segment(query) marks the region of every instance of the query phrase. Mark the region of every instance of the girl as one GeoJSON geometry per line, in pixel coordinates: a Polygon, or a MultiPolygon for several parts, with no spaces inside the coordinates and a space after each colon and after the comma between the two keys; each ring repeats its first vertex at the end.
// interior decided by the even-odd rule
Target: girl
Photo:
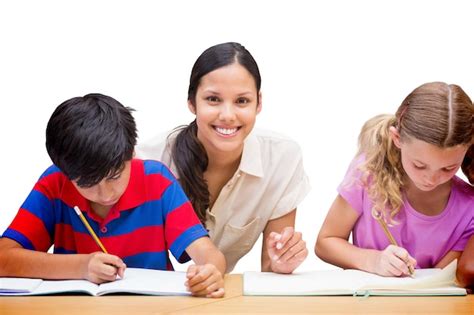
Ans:
{"type": "Polygon", "coordinates": [[[331,207],[318,237],[315,247],[316,254],[325,261],[344,268],[358,269],[386,276],[408,275],[412,267],[426,268],[443,267],[460,256],[470,235],[474,233],[473,209],[474,205],[474,191],[468,184],[455,176],[472,141],[473,121],[473,106],[470,99],[459,86],[436,82],[422,85],[409,94],[398,109],[395,115],[379,115],[365,123],[359,137],[359,152],[350,166],[343,183],[338,188],[339,194],[331,207]],[[383,229],[385,223],[399,246],[391,245],[383,229]],[[347,241],[353,231],[353,245],[347,241]]]}
{"type": "Polygon", "coordinates": [[[296,208],[308,192],[309,184],[303,168],[301,150],[295,142],[270,132],[253,130],[256,118],[262,107],[261,80],[258,66],[249,52],[241,44],[231,42],[210,47],[198,58],[192,69],[188,93],[188,108],[197,118],[186,127],[178,129],[167,137],[158,137],[136,149],[137,154],[143,158],[157,159],[167,164],[179,179],[196,212],[209,231],[211,239],[224,254],[227,262],[227,272],[231,271],[239,259],[250,250],[263,231],[263,240],[261,264],[262,271],[271,271],[290,274],[307,257],[307,249],[300,233],[294,231],[296,208]]]}

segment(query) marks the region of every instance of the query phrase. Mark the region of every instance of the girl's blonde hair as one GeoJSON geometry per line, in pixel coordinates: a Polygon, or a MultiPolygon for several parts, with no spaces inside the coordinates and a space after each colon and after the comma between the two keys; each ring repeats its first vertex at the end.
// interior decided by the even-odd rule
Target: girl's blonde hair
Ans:
{"type": "Polygon", "coordinates": [[[395,127],[399,131],[401,141],[408,141],[413,138],[435,145],[441,148],[447,148],[459,145],[471,145],[474,125],[473,120],[474,108],[472,102],[466,93],[458,85],[450,85],[440,82],[422,84],[407,96],[398,109],[395,115],[378,115],[366,122],[362,128],[359,137],[359,148],[358,155],[363,155],[365,160],[360,167],[363,175],[362,182],[368,189],[368,193],[374,204],[372,211],[374,218],[382,218],[390,224],[396,223],[395,217],[400,210],[403,203],[402,195],[404,171],[401,161],[400,151],[394,144],[390,136],[390,127],[395,127]]]}

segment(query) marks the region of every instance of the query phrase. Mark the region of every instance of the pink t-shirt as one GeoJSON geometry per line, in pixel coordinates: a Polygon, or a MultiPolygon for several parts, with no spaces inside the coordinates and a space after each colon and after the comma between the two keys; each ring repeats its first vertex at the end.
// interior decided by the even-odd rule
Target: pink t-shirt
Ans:
{"type": "MultiPolygon", "coordinates": [[[[410,205],[404,194],[403,196],[404,204],[396,218],[399,224],[389,227],[399,246],[405,248],[418,262],[417,268],[433,268],[450,250],[463,251],[468,239],[474,232],[474,188],[459,178],[455,176],[453,180],[451,193],[446,207],[439,215],[429,216],[419,213],[410,205]]],[[[376,219],[372,218],[371,211],[373,204],[366,189],[362,186],[360,179],[362,174],[358,167],[364,159],[357,157],[351,164],[343,181],[338,188],[338,192],[360,216],[353,228],[353,244],[362,248],[384,250],[390,243],[376,219]]]]}

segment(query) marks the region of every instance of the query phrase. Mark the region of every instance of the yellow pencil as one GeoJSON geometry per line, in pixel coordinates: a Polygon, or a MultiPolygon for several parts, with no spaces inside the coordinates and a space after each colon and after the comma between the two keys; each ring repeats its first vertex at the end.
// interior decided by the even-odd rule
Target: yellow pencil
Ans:
{"type": "MultiPolygon", "coordinates": [[[[391,244],[398,247],[398,245],[395,239],[388,228],[388,227],[385,221],[382,216],[383,215],[379,215],[378,217],[377,215],[377,220],[381,226],[384,232],[389,240],[391,244]]],[[[414,269],[412,265],[407,263],[408,271],[409,269],[410,276],[414,277],[415,270],[414,269]]]]}
{"type": "Polygon", "coordinates": [[[76,207],[75,205],[74,209],[76,213],[79,217],[97,244],[101,249],[104,253],[108,254],[107,250],[106,249],[87,221],[85,217],[83,216],[82,212],[77,205],[76,207]]]}

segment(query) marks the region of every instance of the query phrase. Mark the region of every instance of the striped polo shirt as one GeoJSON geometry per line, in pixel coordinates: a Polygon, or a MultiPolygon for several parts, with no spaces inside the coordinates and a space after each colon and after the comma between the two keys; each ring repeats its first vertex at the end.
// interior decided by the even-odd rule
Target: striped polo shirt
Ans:
{"type": "Polygon", "coordinates": [[[86,254],[101,251],[74,210],[74,206],[78,206],[95,232],[101,240],[108,252],[121,257],[128,267],[168,270],[173,269],[168,256],[168,249],[179,262],[190,260],[184,250],[196,239],[207,236],[207,232],[201,224],[190,203],[178,182],[166,166],[157,161],[133,159],[131,163],[131,170],[129,183],[124,193],[119,200],[110,210],[106,217],[102,218],[93,212],[88,201],[77,190],[69,179],[54,165],[48,168],[42,175],[21,207],[13,221],[2,236],[13,239],[27,249],[46,252],[53,245],[55,254],[86,254]]]}

